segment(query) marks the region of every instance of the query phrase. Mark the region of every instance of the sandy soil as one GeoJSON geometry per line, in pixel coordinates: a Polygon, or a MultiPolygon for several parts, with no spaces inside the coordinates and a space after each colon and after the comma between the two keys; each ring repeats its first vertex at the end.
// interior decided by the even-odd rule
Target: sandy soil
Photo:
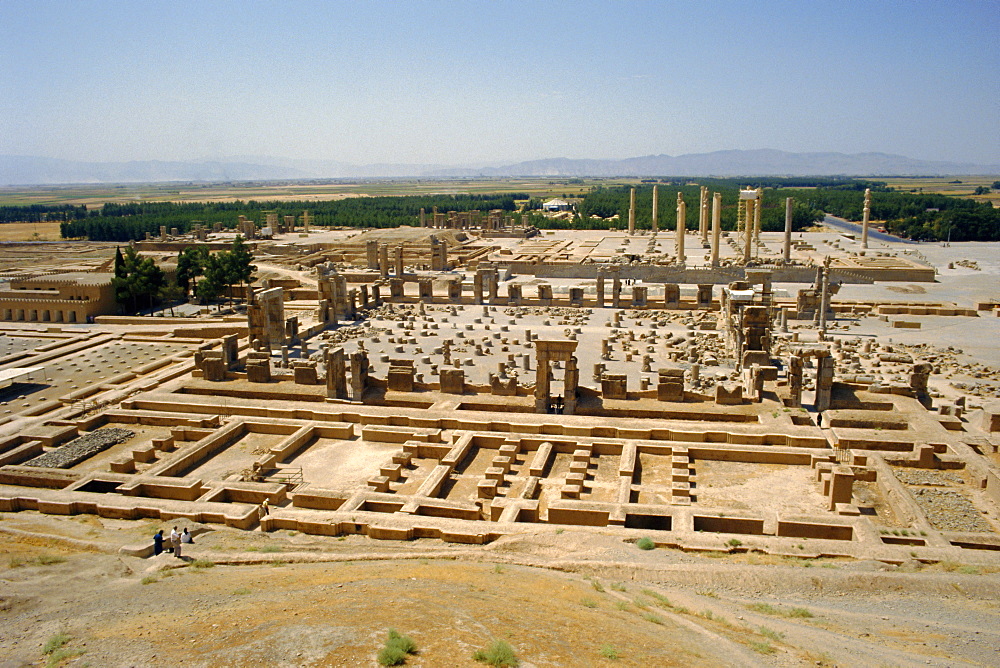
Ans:
{"type": "Polygon", "coordinates": [[[493,637],[508,640],[525,666],[904,665],[994,665],[1000,649],[1000,576],[953,564],[921,568],[914,564],[895,569],[877,563],[824,560],[813,562],[751,554],[698,556],[662,549],[645,552],[608,534],[549,530],[476,548],[423,540],[407,543],[372,541],[362,536],[319,538],[284,531],[268,534],[214,528],[198,535],[181,560],[167,554],[144,560],[113,554],[118,545],[145,541],[158,523],[106,520],[90,516],[63,518],[28,512],[4,514],[0,523],[0,624],[0,666],[45,666],[44,644],[59,633],[67,635],[63,665],[123,666],[179,663],[200,666],[372,666],[389,627],[410,635],[419,647],[407,666],[475,666],[470,654],[493,637]]]}

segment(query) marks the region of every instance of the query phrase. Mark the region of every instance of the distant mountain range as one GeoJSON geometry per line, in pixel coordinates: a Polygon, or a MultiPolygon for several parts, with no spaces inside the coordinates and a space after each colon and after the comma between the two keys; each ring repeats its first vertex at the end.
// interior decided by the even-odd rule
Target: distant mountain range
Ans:
{"type": "Polygon", "coordinates": [[[375,164],[361,165],[325,160],[286,159],[263,156],[249,156],[201,161],[83,162],[39,157],[0,155],[0,185],[110,184],[115,183],[259,181],[338,178],[522,176],[528,177],[699,176],[875,176],[1000,174],[1000,164],[989,165],[920,160],[884,153],[796,153],[767,149],[754,150],[732,150],[674,156],[654,155],[617,160],[555,158],[522,162],[508,165],[464,166],[424,164],[375,164]]]}

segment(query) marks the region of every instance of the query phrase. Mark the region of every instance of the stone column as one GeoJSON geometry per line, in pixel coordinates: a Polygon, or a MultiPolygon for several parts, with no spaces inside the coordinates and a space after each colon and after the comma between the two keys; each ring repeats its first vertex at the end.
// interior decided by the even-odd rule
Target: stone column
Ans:
{"type": "Polygon", "coordinates": [[[603,271],[599,271],[596,280],[596,306],[602,309],[605,305],[605,277],[603,271]]]}
{"type": "Polygon", "coordinates": [[[426,227],[426,217],[425,208],[421,207],[419,213],[419,217],[420,227],[422,228],[426,227]]]}
{"type": "Polygon", "coordinates": [[[709,213],[708,204],[708,188],[705,186],[701,186],[700,193],[699,226],[699,233],[703,244],[708,241],[708,217],[709,213]]]}
{"type": "Polygon", "coordinates": [[[789,392],[789,407],[797,408],[801,407],[801,403],[803,376],[803,361],[801,357],[794,355],[789,358],[787,373],[789,392]]]}
{"type": "Polygon", "coordinates": [[[651,224],[651,234],[656,235],[658,231],[658,186],[654,185],[653,188],[652,217],[651,224]]]}
{"type": "Polygon", "coordinates": [[[571,356],[566,363],[564,375],[564,387],[563,414],[570,415],[575,414],[577,388],[579,380],[579,375],[578,362],[576,356],[571,356]]]}
{"type": "Polygon", "coordinates": [[[612,307],[616,309],[620,308],[621,284],[621,280],[617,272],[613,275],[612,298],[612,307]]]}
{"type": "Polygon", "coordinates": [[[379,244],[378,248],[379,258],[379,269],[381,277],[384,279],[388,278],[389,274],[388,246],[384,244],[379,244]]]}
{"type": "Polygon", "coordinates": [[[744,264],[749,263],[751,256],[754,220],[754,212],[756,201],[752,199],[746,200],[746,219],[744,222],[744,239],[743,260],[744,264]]]}
{"type": "Polygon", "coordinates": [[[635,231],[635,211],[636,193],[635,188],[632,188],[630,194],[630,205],[628,217],[628,235],[634,235],[635,231]]]}
{"type": "Polygon", "coordinates": [[[685,251],[686,213],[686,204],[683,199],[683,193],[678,191],[677,198],[677,214],[676,237],[676,251],[678,264],[684,265],[686,259],[685,251]]]}
{"type": "Polygon", "coordinates": [[[535,413],[546,413],[548,409],[550,394],[549,387],[550,383],[549,378],[550,374],[548,354],[539,350],[536,360],[535,406],[535,413]]]}
{"type": "Polygon", "coordinates": [[[394,248],[394,257],[395,273],[396,277],[401,278],[403,277],[403,248],[401,245],[394,248]]]}
{"type": "Polygon", "coordinates": [[[345,357],[343,348],[339,348],[333,349],[327,348],[325,355],[326,376],[327,396],[331,398],[347,398],[346,365],[345,357]]]}
{"type": "Polygon", "coordinates": [[[793,211],[793,198],[789,197],[786,200],[785,224],[784,233],[783,258],[785,263],[790,263],[791,242],[793,211]]]}
{"type": "MultiPolygon", "coordinates": [[[[762,206],[762,198],[759,193],[755,202],[754,211],[754,242],[758,244],[760,237],[760,222],[762,206]]],[[[758,188],[758,193],[761,191],[758,188]]]]}
{"type": "Polygon", "coordinates": [[[368,269],[373,270],[377,270],[379,267],[378,244],[377,240],[370,240],[366,242],[366,257],[368,269]]]}
{"type": "Polygon", "coordinates": [[[826,327],[827,313],[829,302],[829,267],[825,265],[822,269],[820,302],[819,307],[819,329],[825,333],[826,327]]]}
{"type": "Polygon", "coordinates": [[[719,263],[719,246],[721,230],[721,220],[722,194],[717,192],[713,194],[712,219],[712,232],[711,255],[711,266],[717,267],[719,263]]]}
{"type": "Polygon", "coordinates": [[[864,197],[864,201],[862,231],[862,249],[868,249],[868,237],[870,213],[870,189],[866,188],[864,197]]]}

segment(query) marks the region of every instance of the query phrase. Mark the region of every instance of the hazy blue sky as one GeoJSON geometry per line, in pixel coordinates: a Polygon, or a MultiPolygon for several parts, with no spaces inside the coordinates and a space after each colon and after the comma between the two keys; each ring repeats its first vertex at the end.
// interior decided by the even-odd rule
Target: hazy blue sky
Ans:
{"type": "Polygon", "coordinates": [[[875,2],[407,2],[130,2],[0,0],[0,154],[38,155],[83,160],[193,159],[243,155],[319,158],[358,162],[485,163],[552,157],[611,158],[757,147],[795,151],[890,152],[917,158],[985,163],[1000,161],[1000,4],[996,0],[875,2]]]}

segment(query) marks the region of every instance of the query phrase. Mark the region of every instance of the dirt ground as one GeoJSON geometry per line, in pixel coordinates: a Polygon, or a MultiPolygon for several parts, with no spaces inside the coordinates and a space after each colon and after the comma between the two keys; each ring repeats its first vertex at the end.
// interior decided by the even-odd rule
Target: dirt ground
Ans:
{"type": "Polygon", "coordinates": [[[168,554],[142,559],[114,554],[117,545],[143,543],[161,523],[80,516],[65,518],[26,512],[4,514],[0,520],[0,666],[82,665],[101,666],[195,665],[200,666],[372,666],[390,627],[413,637],[419,651],[406,660],[410,666],[476,666],[471,653],[495,638],[508,640],[525,666],[995,665],[1000,652],[1000,575],[957,564],[887,566],[876,562],[792,559],[750,554],[698,556],[664,548],[645,552],[609,533],[552,529],[475,548],[429,540],[401,543],[356,536],[321,538],[284,531],[268,534],[196,527],[196,545],[185,546],[184,560],[168,554]],[[47,656],[44,645],[61,635],[66,644],[47,656]]]}

